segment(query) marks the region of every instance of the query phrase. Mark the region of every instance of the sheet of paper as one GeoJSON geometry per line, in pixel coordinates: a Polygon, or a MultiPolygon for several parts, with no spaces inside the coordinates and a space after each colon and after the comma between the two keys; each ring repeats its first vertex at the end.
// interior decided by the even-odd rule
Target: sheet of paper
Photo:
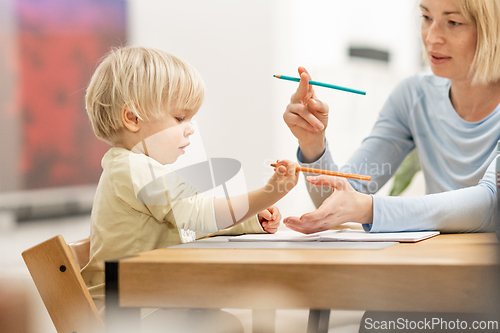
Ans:
{"type": "Polygon", "coordinates": [[[287,242],[296,241],[302,242],[307,241],[318,241],[319,237],[318,233],[312,234],[307,235],[302,233],[289,230],[279,231],[274,234],[248,234],[229,238],[229,241],[243,241],[247,242],[258,241],[270,241],[268,242],[285,241],[287,242]]]}
{"type": "Polygon", "coordinates": [[[431,231],[409,232],[380,233],[371,233],[360,230],[353,230],[342,232],[331,232],[330,230],[324,232],[319,235],[321,241],[360,241],[364,242],[369,241],[394,242],[416,242],[438,235],[440,231],[431,231]]]}
{"type": "Polygon", "coordinates": [[[360,230],[341,229],[343,230],[329,230],[308,235],[289,230],[285,231],[279,231],[274,234],[251,234],[232,237],[228,241],[242,241],[249,242],[260,241],[275,242],[284,241],[288,242],[297,241],[302,242],[319,241],[324,242],[333,241],[368,242],[372,241],[381,242],[416,242],[438,235],[439,231],[402,232],[386,233],[371,233],[360,230]]]}

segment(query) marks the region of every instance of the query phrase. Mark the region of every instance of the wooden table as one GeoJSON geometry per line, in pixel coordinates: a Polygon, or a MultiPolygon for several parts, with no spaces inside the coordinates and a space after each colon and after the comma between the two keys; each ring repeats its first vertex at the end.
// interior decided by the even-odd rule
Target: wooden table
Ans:
{"type": "MultiPolygon", "coordinates": [[[[148,307],[242,308],[249,309],[333,309],[356,310],[446,312],[473,312],[488,311],[499,306],[498,287],[500,278],[499,245],[495,234],[464,234],[442,235],[414,244],[398,244],[376,250],[350,250],[234,249],[162,249],[141,253],[136,256],[106,263],[106,288],[107,325],[112,332],[114,316],[125,308],[148,307]]],[[[133,309],[128,317],[134,319],[133,309]]]]}

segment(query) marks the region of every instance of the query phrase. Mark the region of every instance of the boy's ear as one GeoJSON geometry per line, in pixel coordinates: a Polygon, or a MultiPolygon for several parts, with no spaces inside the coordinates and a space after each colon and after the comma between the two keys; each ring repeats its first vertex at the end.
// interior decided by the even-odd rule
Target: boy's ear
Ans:
{"type": "Polygon", "coordinates": [[[122,122],[126,129],[130,130],[130,131],[135,133],[139,131],[140,127],[139,119],[136,114],[132,111],[131,110],[129,106],[125,105],[122,109],[121,114],[121,118],[122,122]]]}

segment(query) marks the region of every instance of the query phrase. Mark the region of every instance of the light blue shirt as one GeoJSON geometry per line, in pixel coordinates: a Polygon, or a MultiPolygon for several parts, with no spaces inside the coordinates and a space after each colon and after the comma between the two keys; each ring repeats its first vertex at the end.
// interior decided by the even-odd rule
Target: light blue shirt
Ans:
{"type": "MultiPolygon", "coordinates": [[[[457,114],[450,101],[449,94],[451,85],[450,80],[426,74],[418,74],[407,79],[400,83],[388,98],[370,135],[364,140],[359,148],[340,170],[333,160],[328,148],[318,160],[312,163],[302,163],[303,157],[299,148],[297,156],[300,164],[304,166],[372,176],[371,182],[353,180],[349,180],[352,186],[358,191],[369,194],[374,194],[388,181],[411,150],[417,148],[426,185],[426,195],[415,197],[396,197],[373,195],[373,223],[364,225],[365,230],[373,232],[436,230],[443,232],[474,232],[495,231],[494,214],[496,207],[495,167],[496,145],[500,137],[500,105],[487,117],[477,122],[470,122],[463,119],[457,114]]],[[[332,191],[323,187],[315,187],[308,184],[308,190],[317,208],[332,191]]]]}

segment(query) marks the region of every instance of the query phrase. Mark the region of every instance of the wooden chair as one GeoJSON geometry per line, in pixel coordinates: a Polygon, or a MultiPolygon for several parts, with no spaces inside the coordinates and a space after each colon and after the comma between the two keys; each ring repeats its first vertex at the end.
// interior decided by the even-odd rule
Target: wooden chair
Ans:
{"type": "Polygon", "coordinates": [[[62,236],[58,235],[24,251],[22,255],[34,282],[58,333],[92,333],[104,331],[104,324],[101,318],[80,273],[80,269],[89,261],[90,243],[88,238],[68,245],[62,236]]]}

